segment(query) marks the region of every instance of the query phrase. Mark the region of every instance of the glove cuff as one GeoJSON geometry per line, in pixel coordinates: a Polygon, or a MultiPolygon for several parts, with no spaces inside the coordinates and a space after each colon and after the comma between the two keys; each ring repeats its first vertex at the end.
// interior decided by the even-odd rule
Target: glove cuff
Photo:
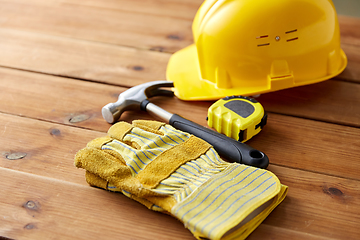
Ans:
{"type": "Polygon", "coordinates": [[[269,213],[268,208],[273,208],[280,203],[283,198],[274,202],[275,197],[281,192],[282,186],[276,176],[270,172],[265,170],[248,166],[236,164],[230,164],[225,170],[215,175],[190,194],[187,198],[180,202],[171,209],[171,213],[183,222],[186,227],[198,238],[220,239],[235,227],[238,234],[240,229],[245,232],[244,226],[250,219],[245,219],[257,209],[261,209],[259,219],[252,221],[251,226],[259,222],[258,225],[269,213]]]}

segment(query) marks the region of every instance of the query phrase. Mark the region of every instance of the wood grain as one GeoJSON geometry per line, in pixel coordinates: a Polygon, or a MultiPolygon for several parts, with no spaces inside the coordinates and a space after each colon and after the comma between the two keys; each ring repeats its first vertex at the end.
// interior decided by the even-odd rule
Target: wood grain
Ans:
{"type": "Polygon", "coordinates": [[[262,95],[257,99],[264,107],[267,111],[300,117],[307,118],[351,126],[360,127],[360,109],[356,106],[360,106],[360,95],[358,94],[360,90],[360,85],[358,84],[331,80],[301,87],[292,88],[262,95]]]}
{"type": "Polygon", "coordinates": [[[272,226],[262,223],[253,233],[249,235],[248,240],[267,239],[283,239],[302,240],[306,239],[311,240],[325,240],[334,239],[336,238],[325,237],[317,235],[313,235],[308,233],[304,233],[300,231],[286,229],[284,228],[280,228],[272,226]]]}
{"type": "Polygon", "coordinates": [[[359,18],[341,15],[338,18],[339,20],[341,36],[341,42],[344,43],[351,45],[355,45],[360,46],[360,31],[359,33],[360,26],[360,22],[359,18]]]}
{"type": "Polygon", "coordinates": [[[0,197],[0,210],[2,214],[0,221],[0,235],[15,239],[116,239],[193,239],[191,233],[185,229],[179,221],[167,215],[151,211],[138,203],[120,194],[110,193],[106,191],[94,188],[37,176],[0,168],[0,173],[3,179],[12,179],[8,181],[1,181],[0,186],[2,190],[0,197]]]}
{"type": "Polygon", "coordinates": [[[204,0],[134,0],[130,1],[122,0],[109,0],[105,1],[97,0],[85,0],[81,1],[71,0],[62,0],[61,3],[65,5],[66,4],[80,5],[85,6],[99,8],[105,8],[115,10],[134,12],[145,14],[150,14],[158,16],[164,16],[173,18],[186,19],[192,21],[195,15],[197,10],[200,6],[204,0]]]}
{"type": "Polygon", "coordinates": [[[317,121],[309,120],[274,114],[269,114],[268,123],[259,135],[247,143],[251,146],[262,151],[267,154],[272,164],[302,169],[312,172],[317,172],[329,175],[338,176],[346,178],[360,180],[359,170],[360,168],[360,158],[358,152],[360,148],[360,142],[359,138],[360,132],[359,128],[346,127],[317,121]]]}
{"type": "Polygon", "coordinates": [[[1,86],[3,93],[1,97],[0,111],[12,114],[54,122],[82,127],[91,128],[106,131],[109,125],[104,122],[101,115],[101,108],[109,102],[114,101],[120,92],[124,91],[124,88],[81,81],[76,81],[69,79],[8,69],[1,69],[1,86]],[[82,119],[72,120],[75,117],[82,117],[82,119]]]}
{"type": "Polygon", "coordinates": [[[84,0],[80,1],[72,0],[50,0],[46,1],[42,0],[33,0],[29,1],[21,0],[0,0],[0,2],[10,2],[14,4],[19,4],[41,6],[66,6],[68,5],[72,7],[80,6],[84,8],[107,9],[107,10],[131,12],[152,15],[168,17],[174,18],[187,19],[192,21],[198,8],[203,2],[203,0],[134,0],[130,1],[124,0],[108,0],[104,1],[98,0],[84,0]]]}
{"type": "Polygon", "coordinates": [[[360,234],[360,229],[355,226],[360,222],[359,211],[360,204],[359,197],[359,181],[353,181],[349,179],[339,178],[315,174],[308,171],[307,172],[274,166],[270,166],[268,169],[276,174],[282,183],[289,186],[288,198],[272,212],[271,217],[266,219],[264,223],[274,226],[286,226],[285,229],[294,230],[309,234],[338,239],[342,239],[346,235],[350,239],[357,239],[360,234]]]}
{"type": "Polygon", "coordinates": [[[359,66],[360,62],[360,47],[356,45],[352,45],[342,44],[342,48],[346,54],[348,59],[348,63],[346,68],[345,69],[340,75],[336,77],[336,79],[340,79],[357,83],[360,83],[360,70],[359,66]]]}
{"type": "MultiPolygon", "coordinates": [[[[0,174],[5,179],[11,179],[11,181],[1,181],[0,186],[4,193],[0,197],[0,210],[6,217],[1,219],[0,234],[13,238],[30,239],[43,239],[61,235],[63,239],[71,238],[84,239],[98,239],[106,233],[107,238],[113,238],[120,235],[125,238],[148,239],[192,239],[189,233],[177,220],[165,215],[153,212],[120,194],[110,193],[102,190],[75,184],[11,170],[0,168],[0,174]],[[68,229],[75,229],[72,231],[65,231],[68,229]]],[[[350,180],[325,176],[313,173],[273,166],[269,169],[276,173],[282,182],[290,187],[288,195],[282,204],[278,206],[263,224],[265,228],[260,228],[253,233],[254,239],[269,232],[275,239],[291,235],[297,240],[307,234],[338,239],[346,234],[347,239],[356,239],[359,233],[357,226],[359,219],[358,213],[360,208],[359,181],[350,180]],[[336,212],[328,211],[336,208],[336,212]],[[336,221],[331,220],[336,217],[336,221]]]]}
{"type": "Polygon", "coordinates": [[[64,37],[117,45],[136,47],[142,49],[151,49],[160,51],[171,52],[189,45],[192,41],[191,25],[192,21],[186,19],[182,19],[143,13],[115,10],[104,8],[96,8],[70,4],[62,4],[57,1],[50,1],[45,0],[34,4],[28,1],[19,2],[5,1],[1,1],[0,17],[1,15],[2,28],[6,28],[43,33],[49,35],[60,36],[64,37]]]}
{"type": "Polygon", "coordinates": [[[85,147],[87,142],[98,137],[104,136],[105,133],[76,128],[57,124],[13,116],[4,114],[0,114],[1,144],[0,151],[0,167],[28,173],[74,183],[86,185],[82,171],[78,171],[74,166],[74,157],[77,151],[85,147]]]}
{"type": "Polygon", "coordinates": [[[2,53],[0,56],[0,66],[26,70],[36,72],[67,77],[78,78],[124,86],[132,86],[154,80],[165,79],[166,67],[170,54],[155,52],[157,51],[146,51],[137,49],[78,40],[21,31],[16,30],[0,29],[0,35],[2,47],[2,53]]]}
{"type": "MultiPolygon", "coordinates": [[[[101,0],[81,1],[85,3],[72,0],[61,1],[57,0],[38,0],[34,1],[18,0],[15,1],[3,0],[1,2],[0,16],[2,16],[2,27],[43,33],[87,40],[148,49],[154,49],[169,52],[173,52],[188,45],[192,42],[192,35],[191,30],[192,18],[201,4],[200,0],[190,3],[189,2],[156,0],[150,1],[139,0],[133,1],[126,1],[131,3],[124,4],[125,1],[106,1],[105,5],[101,0]],[[185,19],[180,17],[178,16],[185,16],[185,19]],[[179,12],[174,15],[174,11],[179,12]]],[[[359,20],[355,18],[345,17],[340,16],[339,20],[341,27],[342,40],[344,43],[357,44],[359,40],[356,40],[357,33],[360,26],[359,20]]]]}

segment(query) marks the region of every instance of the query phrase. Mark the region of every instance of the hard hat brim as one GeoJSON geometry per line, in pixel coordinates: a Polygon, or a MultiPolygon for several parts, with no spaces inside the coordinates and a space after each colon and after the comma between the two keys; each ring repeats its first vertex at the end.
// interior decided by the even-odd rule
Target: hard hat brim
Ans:
{"type": "MultiPolygon", "coordinates": [[[[240,88],[217,88],[215,83],[201,78],[197,49],[195,43],[174,53],[169,60],[166,73],[167,80],[174,82],[174,93],[179,99],[186,100],[217,100],[226,96],[239,95],[247,96],[260,94],[280,89],[276,89],[254,87],[240,88]]],[[[339,68],[331,74],[320,78],[297,82],[292,86],[285,87],[285,88],[305,85],[323,81],[336,76],[344,70],[347,64],[347,57],[341,48],[340,53],[341,62],[339,68]]]]}
{"type": "Polygon", "coordinates": [[[201,79],[201,76],[196,46],[197,45],[193,44],[180,50],[172,55],[169,61],[166,74],[167,80],[174,82],[174,92],[176,96],[180,99],[185,100],[216,100],[229,95],[233,95],[235,89],[224,89],[214,88],[214,84],[209,81],[201,79]]]}

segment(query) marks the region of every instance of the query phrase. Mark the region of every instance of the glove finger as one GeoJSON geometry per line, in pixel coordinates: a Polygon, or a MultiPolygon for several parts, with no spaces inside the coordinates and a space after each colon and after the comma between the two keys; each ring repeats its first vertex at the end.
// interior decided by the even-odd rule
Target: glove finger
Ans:
{"type": "Polygon", "coordinates": [[[156,121],[144,120],[135,120],[131,123],[134,127],[138,127],[146,131],[152,132],[159,135],[164,135],[168,133],[168,131],[170,131],[181,136],[180,139],[187,138],[191,135],[189,133],[183,132],[172,127],[171,125],[156,121]],[[167,131],[162,129],[165,128],[169,130],[167,131]]]}
{"type": "Polygon", "coordinates": [[[101,188],[107,190],[108,190],[108,182],[97,175],[88,171],[86,171],[85,174],[85,178],[87,183],[91,186],[101,188]]]}
{"type": "Polygon", "coordinates": [[[151,152],[157,155],[164,151],[173,145],[164,146],[164,143],[161,143],[160,138],[162,136],[151,132],[149,132],[137,127],[135,127],[124,137],[123,141],[130,142],[134,143],[139,146],[138,150],[146,150],[151,152]]]}
{"type": "Polygon", "coordinates": [[[96,148],[91,147],[87,147],[77,152],[75,156],[75,167],[82,168],[93,174],[94,174],[105,180],[109,182],[119,182],[118,186],[122,185],[120,181],[125,181],[130,178],[132,178],[131,167],[127,166],[126,162],[122,157],[122,156],[115,151],[107,150],[103,150],[96,148]]]}
{"type": "Polygon", "coordinates": [[[108,136],[113,139],[115,139],[119,141],[123,141],[124,136],[132,130],[133,126],[130,124],[126,122],[118,122],[110,127],[108,131],[108,136]]]}
{"type": "Polygon", "coordinates": [[[160,127],[165,124],[160,122],[152,121],[147,121],[135,120],[135,127],[128,123],[124,122],[120,122],[114,125],[109,129],[108,133],[109,137],[118,141],[117,146],[113,146],[120,152],[123,151],[127,151],[130,155],[134,155],[129,152],[138,152],[135,154],[141,154],[136,150],[145,150],[145,155],[152,155],[155,157],[162,152],[167,149],[159,146],[156,141],[162,133],[156,130],[160,127]],[[123,145],[124,142],[127,146],[123,145]]]}
{"type": "MultiPolygon", "coordinates": [[[[129,146],[135,149],[140,149],[146,143],[141,139],[137,136],[139,133],[134,134],[130,134],[133,132],[133,128],[136,127],[126,122],[119,122],[115,124],[108,130],[108,136],[113,139],[115,139],[118,141],[126,143],[129,146]]],[[[162,135],[162,133],[155,130],[154,123],[158,123],[156,125],[160,126],[161,124],[159,122],[151,121],[145,121],[143,122],[148,122],[152,124],[151,127],[146,127],[146,124],[141,123],[137,125],[139,125],[143,132],[143,133],[139,135],[147,134],[149,139],[150,138],[154,138],[159,135],[162,135]]],[[[142,123],[143,121],[138,120],[142,123]]]]}
{"type": "Polygon", "coordinates": [[[160,126],[162,127],[158,130],[171,138],[173,142],[178,142],[180,143],[186,141],[191,135],[191,134],[175,129],[175,128],[168,124],[167,124],[163,126],[160,126]]]}
{"type": "Polygon", "coordinates": [[[136,175],[146,167],[146,165],[156,158],[163,152],[178,144],[172,142],[170,138],[161,136],[165,134],[155,130],[165,124],[159,122],[151,121],[135,121],[141,128],[133,126],[125,122],[120,122],[114,125],[109,129],[108,134],[112,140],[104,144],[100,149],[105,149],[115,151],[120,154],[121,154],[126,163],[131,169],[133,175],[136,175]],[[149,126],[145,125],[149,123],[149,126]],[[149,131],[143,130],[148,129],[149,131]]]}
{"type": "Polygon", "coordinates": [[[138,150],[130,146],[124,142],[119,141],[115,139],[115,140],[112,141],[105,144],[102,148],[104,150],[111,150],[116,152],[120,155],[122,156],[126,163],[131,169],[133,175],[137,175],[139,172],[145,168],[145,166],[161,153],[160,151],[158,154],[154,151],[138,150]]]}
{"type": "Polygon", "coordinates": [[[135,120],[131,122],[134,127],[136,127],[140,128],[148,132],[151,132],[158,135],[164,135],[159,130],[161,126],[165,125],[165,123],[157,121],[143,120],[135,120]]]}
{"type": "Polygon", "coordinates": [[[190,136],[190,134],[183,132],[172,127],[171,125],[155,121],[141,120],[134,120],[132,123],[134,127],[137,127],[146,131],[149,132],[155,133],[156,135],[163,136],[168,139],[170,143],[175,144],[179,144],[182,142],[186,141],[190,136]]]}
{"type": "Polygon", "coordinates": [[[173,141],[169,138],[163,134],[159,135],[152,132],[149,132],[137,127],[134,127],[131,132],[127,134],[124,138],[124,140],[130,141],[134,141],[140,145],[141,149],[152,150],[150,151],[155,151],[155,153],[160,153],[174,146],[180,144],[173,141]]]}
{"type": "Polygon", "coordinates": [[[86,171],[85,176],[87,182],[90,186],[95,187],[101,188],[109,191],[122,193],[124,195],[144,205],[148,208],[155,211],[159,211],[161,212],[165,211],[165,210],[158,206],[143,198],[138,197],[134,195],[127,191],[123,190],[120,189],[113,184],[103,179],[97,175],[92,173],[88,171],[86,171]]]}
{"type": "MultiPolygon", "coordinates": [[[[87,144],[87,147],[79,151],[75,156],[75,166],[85,169],[99,176],[104,179],[106,179],[102,174],[106,174],[105,172],[99,173],[99,171],[103,171],[107,169],[110,171],[120,167],[121,166],[129,169],[132,175],[135,175],[143,166],[139,166],[138,162],[137,157],[135,149],[124,143],[116,139],[113,139],[109,137],[101,137],[103,138],[98,138],[91,141],[87,144]]],[[[109,135],[113,137],[115,135],[109,135]]]]}
{"type": "Polygon", "coordinates": [[[165,123],[153,121],[143,121],[139,120],[134,122],[137,127],[125,122],[120,122],[114,125],[109,129],[108,134],[113,140],[104,145],[103,149],[113,150],[117,152],[122,155],[127,164],[131,167],[132,172],[136,175],[139,171],[143,170],[145,166],[160,154],[166,150],[167,148],[162,147],[157,144],[159,136],[164,134],[155,130],[165,123]]]}

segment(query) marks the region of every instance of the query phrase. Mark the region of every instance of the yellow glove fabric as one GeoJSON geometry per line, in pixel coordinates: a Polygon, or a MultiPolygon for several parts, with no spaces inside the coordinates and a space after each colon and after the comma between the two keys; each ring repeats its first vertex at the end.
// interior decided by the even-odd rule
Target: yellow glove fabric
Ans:
{"type": "Polygon", "coordinates": [[[235,163],[230,163],[223,161],[208,143],[194,136],[175,129],[171,126],[164,123],[153,121],[136,120],[131,124],[124,122],[120,122],[112,126],[108,132],[108,136],[96,139],[88,143],[86,147],[78,152],[75,157],[75,166],[86,169],[86,180],[91,185],[113,191],[120,192],[153,210],[165,212],[172,215],[184,223],[185,227],[189,229],[197,239],[244,239],[255,229],[286,196],[287,187],[281,184],[274,174],[266,170],[235,163]]]}

